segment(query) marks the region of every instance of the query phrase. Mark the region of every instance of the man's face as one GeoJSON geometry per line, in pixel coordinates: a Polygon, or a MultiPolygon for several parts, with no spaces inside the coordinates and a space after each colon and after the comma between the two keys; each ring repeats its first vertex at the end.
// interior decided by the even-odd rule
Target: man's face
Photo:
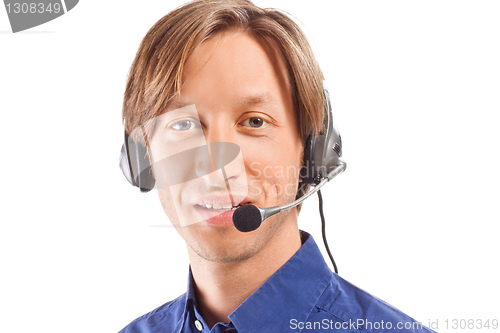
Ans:
{"type": "MultiPolygon", "coordinates": [[[[204,43],[188,58],[183,73],[183,83],[180,94],[165,111],[165,115],[181,108],[198,114],[203,141],[210,146],[211,142],[229,142],[238,145],[241,150],[240,158],[225,168],[222,181],[214,174],[201,176],[175,193],[170,189],[158,189],[160,200],[167,215],[187,244],[196,254],[205,259],[217,262],[237,262],[251,257],[266,245],[271,238],[280,234],[285,224],[296,223],[296,208],[275,215],[268,219],[255,231],[244,233],[237,230],[232,223],[232,212],[226,213],[214,218],[191,224],[182,223],[179,215],[211,216],[210,208],[204,207],[211,200],[216,204],[229,193],[229,197],[238,203],[252,204],[258,207],[270,207],[291,203],[296,196],[303,148],[294,111],[291,92],[284,64],[277,51],[243,32],[227,31],[215,35],[204,43]],[[179,212],[179,204],[183,205],[184,212],[179,212]]],[[[174,128],[181,129],[190,127],[185,122],[174,128]]],[[[153,139],[151,145],[154,152],[159,150],[153,139]]],[[[214,151],[209,153],[212,160],[214,151]]]]}

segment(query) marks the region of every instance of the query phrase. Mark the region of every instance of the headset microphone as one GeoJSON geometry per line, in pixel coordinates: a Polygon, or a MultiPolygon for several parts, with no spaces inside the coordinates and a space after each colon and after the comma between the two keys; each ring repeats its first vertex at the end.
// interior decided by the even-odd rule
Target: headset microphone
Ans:
{"type": "Polygon", "coordinates": [[[260,208],[253,205],[245,205],[237,208],[233,214],[233,222],[236,229],[242,232],[249,232],[257,229],[265,219],[284,210],[290,209],[298,205],[313,194],[317,192],[320,188],[336,176],[344,171],[346,167],[345,163],[339,160],[340,164],[331,171],[321,182],[305,195],[292,203],[282,206],[278,206],[267,208],[260,208]]]}

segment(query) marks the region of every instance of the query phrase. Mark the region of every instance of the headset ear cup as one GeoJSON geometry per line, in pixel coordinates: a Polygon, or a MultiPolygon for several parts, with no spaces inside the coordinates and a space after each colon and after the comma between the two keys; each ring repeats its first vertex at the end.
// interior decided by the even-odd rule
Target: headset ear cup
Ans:
{"type": "Polygon", "coordinates": [[[324,111],[324,128],[317,136],[313,136],[313,133],[310,133],[305,142],[304,151],[303,165],[300,171],[300,178],[302,181],[299,186],[298,195],[300,195],[302,189],[307,185],[316,185],[332,170],[339,164],[339,159],[342,153],[342,145],[340,135],[332,120],[332,110],[328,92],[325,88],[324,95],[326,103],[326,108],[324,111]]]}
{"type": "Polygon", "coordinates": [[[125,141],[122,150],[120,160],[120,166],[126,178],[132,185],[140,188],[141,192],[148,192],[155,187],[155,181],[152,170],[146,145],[140,142],[137,142],[125,132],[125,141]]]}

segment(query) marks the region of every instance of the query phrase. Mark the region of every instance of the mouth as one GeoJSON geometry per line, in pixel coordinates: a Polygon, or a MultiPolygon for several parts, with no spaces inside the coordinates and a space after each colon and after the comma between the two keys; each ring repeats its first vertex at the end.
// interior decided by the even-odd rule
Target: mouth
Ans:
{"type": "Polygon", "coordinates": [[[243,201],[238,204],[234,204],[228,201],[227,199],[223,200],[215,200],[206,198],[207,199],[197,203],[194,207],[200,217],[200,221],[205,221],[211,225],[226,226],[233,225],[232,217],[234,212],[236,209],[245,205],[252,204],[248,201],[243,201]]]}
{"type": "Polygon", "coordinates": [[[228,204],[218,204],[214,203],[212,204],[208,203],[203,205],[196,205],[196,206],[206,210],[209,211],[217,213],[222,213],[235,210],[240,207],[250,204],[249,202],[245,203],[241,203],[237,205],[234,205],[230,203],[228,204]]]}

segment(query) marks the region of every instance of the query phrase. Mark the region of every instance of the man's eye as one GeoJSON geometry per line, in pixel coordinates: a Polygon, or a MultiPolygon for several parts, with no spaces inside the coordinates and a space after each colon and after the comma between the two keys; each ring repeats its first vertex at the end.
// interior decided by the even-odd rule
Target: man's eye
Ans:
{"type": "Polygon", "coordinates": [[[268,124],[268,122],[258,117],[251,117],[242,122],[242,125],[247,126],[253,127],[254,128],[258,128],[263,127],[268,124]]]}
{"type": "Polygon", "coordinates": [[[183,120],[178,122],[177,122],[170,126],[174,129],[180,131],[186,131],[195,127],[195,123],[189,120],[183,120]]]}

